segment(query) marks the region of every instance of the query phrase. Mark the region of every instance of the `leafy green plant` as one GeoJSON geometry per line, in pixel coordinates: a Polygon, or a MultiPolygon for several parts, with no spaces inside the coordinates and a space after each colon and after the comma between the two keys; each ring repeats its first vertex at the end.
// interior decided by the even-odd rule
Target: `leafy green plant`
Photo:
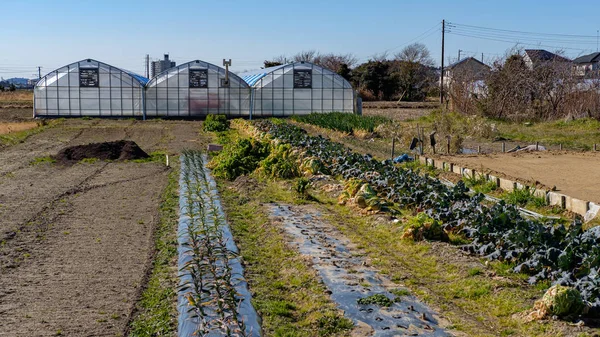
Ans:
{"type": "Polygon", "coordinates": [[[308,189],[310,186],[310,181],[307,179],[303,177],[300,177],[300,178],[296,180],[295,191],[302,196],[306,196],[307,194],[308,189]]]}
{"type": "Polygon", "coordinates": [[[260,162],[268,156],[270,151],[270,144],[254,140],[244,139],[239,139],[238,141],[225,147],[223,151],[213,158],[209,166],[213,168],[213,172],[215,176],[230,180],[234,180],[238,176],[251,173],[259,166],[260,162]]]}
{"type": "Polygon", "coordinates": [[[277,144],[272,146],[269,154],[265,159],[260,162],[260,168],[263,173],[272,178],[284,178],[284,179],[296,177],[299,175],[299,168],[295,157],[292,153],[290,144],[277,144]]]}
{"type": "Polygon", "coordinates": [[[407,238],[415,241],[419,241],[424,239],[444,241],[448,241],[448,236],[441,225],[441,222],[432,218],[422,211],[409,220],[405,228],[402,238],[407,238]]]}
{"type": "Polygon", "coordinates": [[[388,307],[394,304],[395,301],[382,294],[374,294],[357,300],[358,304],[363,305],[369,305],[373,304],[385,307],[388,307]]]}
{"type": "Polygon", "coordinates": [[[203,124],[203,130],[210,132],[220,132],[225,131],[229,129],[229,122],[225,114],[208,114],[203,124]]]}

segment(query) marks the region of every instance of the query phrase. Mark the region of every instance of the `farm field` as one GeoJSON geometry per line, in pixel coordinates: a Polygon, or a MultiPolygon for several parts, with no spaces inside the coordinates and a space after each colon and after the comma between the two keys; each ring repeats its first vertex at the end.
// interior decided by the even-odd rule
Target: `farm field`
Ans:
{"type": "MultiPolygon", "coordinates": [[[[2,220],[0,227],[0,336],[64,335],[122,335],[127,331],[136,304],[147,279],[154,250],[153,233],[158,221],[158,211],[161,195],[167,184],[169,171],[163,161],[133,162],[115,162],[93,161],[66,166],[48,162],[44,160],[66,146],[125,139],[133,140],[149,153],[158,150],[177,155],[183,148],[201,148],[207,140],[198,134],[200,122],[161,122],[141,123],[137,121],[91,120],[72,119],[66,120],[29,137],[24,142],[0,147],[0,214],[2,220]]],[[[16,112],[12,112],[8,119],[14,121],[16,112]]]]}
{"type": "MultiPolygon", "coordinates": [[[[552,318],[529,322],[524,318],[551,284],[546,279],[530,286],[526,274],[510,272],[514,265],[486,259],[461,249],[464,237],[452,235],[448,240],[407,240],[406,229],[420,221],[434,221],[417,216],[420,209],[437,206],[399,190],[402,207],[392,209],[384,198],[366,198],[366,208],[353,201],[359,196],[342,197],[356,174],[377,187],[377,174],[391,174],[363,154],[370,153],[380,160],[389,156],[389,140],[339,132],[289,120],[312,135],[321,135],[348,146],[355,154],[347,154],[369,174],[348,173],[337,164],[337,152],[304,162],[298,167],[286,166],[290,148],[263,139],[265,132],[276,132],[278,123],[231,120],[231,129],[224,132],[203,131],[203,122],[193,121],[81,119],[60,119],[40,123],[36,128],[7,134],[0,144],[0,243],[0,336],[61,335],[173,335],[177,328],[175,281],[177,266],[173,245],[176,240],[177,209],[171,211],[169,221],[164,221],[165,209],[177,204],[179,160],[185,149],[204,150],[209,142],[225,145],[223,154],[209,156],[224,210],[240,256],[253,305],[259,315],[263,336],[386,336],[409,335],[440,336],[593,336],[597,331],[594,321],[586,319],[583,326],[552,318]],[[51,157],[67,146],[122,140],[133,140],[152,157],[147,160],[118,161],[84,160],[68,166],[53,162],[51,157]],[[237,156],[252,152],[260,158],[251,169],[244,166],[228,171],[237,156]],[[164,154],[169,154],[172,168],[164,166],[164,154]],[[231,150],[240,144],[247,147],[244,153],[231,150]],[[163,280],[154,278],[157,269],[163,270],[163,280]]],[[[311,150],[337,151],[336,145],[320,138],[296,139],[285,127],[271,136],[293,145],[296,154],[306,152],[305,141],[313,142],[311,150]]],[[[28,122],[28,109],[0,109],[0,123],[28,122]]],[[[411,172],[414,185],[426,188],[411,172]]],[[[426,189],[442,189],[434,182],[426,189]]],[[[469,198],[455,191],[453,195],[469,198]]]]}
{"type": "Polygon", "coordinates": [[[537,182],[550,189],[556,186],[556,191],[574,197],[594,202],[600,202],[600,170],[597,169],[600,164],[600,153],[554,152],[542,152],[540,153],[497,154],[450,156],[438,156],[438,158],[466,167],[486,172],[495,173],[505,177],[520,180],[531,186],[537,182]]]}

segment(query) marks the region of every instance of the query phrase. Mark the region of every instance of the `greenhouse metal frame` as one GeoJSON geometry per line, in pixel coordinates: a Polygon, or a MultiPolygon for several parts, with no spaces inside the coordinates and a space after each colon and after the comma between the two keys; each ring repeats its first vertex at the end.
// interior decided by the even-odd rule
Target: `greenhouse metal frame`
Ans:
{"type": "Polygon", "coordinates": [[[146,88],[146,115],[150,117],[198,117],[210,114],[225,114],[229,116],[250,116],[250,86],[239,76],[213,64],[198,60],[194,60],[169,69],[161,73],[147,83],[146,88]]]}
{"type": "Polygon", "coordinates": [[[307,62],[297,62],[253,71],[245,72],[239,75],[252,87],[251,116],[279,117],[302,114],[309,114],[313,112],[332,112],[332,111],[353,113],[355,109],[355,94],[351,84],[341,76],[329,69],[307,62]]]}
{"type": "Polygon", "coordinates": [[[34,117],[38,116],[55,117],[78,116],[136,117],[144,117],[144,105],[145,85],[149,80],[136,74],[93,59],[85,59],[59,68],[47,74],[36,83],[34,90],[34,117]]]}

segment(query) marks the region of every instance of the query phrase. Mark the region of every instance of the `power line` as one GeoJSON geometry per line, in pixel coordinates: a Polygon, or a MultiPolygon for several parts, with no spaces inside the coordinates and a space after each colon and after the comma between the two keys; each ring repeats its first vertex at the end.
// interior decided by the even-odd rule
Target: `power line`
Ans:
{"type": "Polygon", "coordinates": [[[454,23],[448,23],[449,25],[457,27],[465,27],[483,30],[494,31],[499,31],[513,33],[524,34],[535,35],[554,36],[567,37],[574,38],[572,37],[587,38],[591,38],[596,39],[596,36],[586,35],[561,34],[553,33],[539,33],[523,31],[513,30],[501,29],[493,28],[478,26],[462,24],[454,23]]]}

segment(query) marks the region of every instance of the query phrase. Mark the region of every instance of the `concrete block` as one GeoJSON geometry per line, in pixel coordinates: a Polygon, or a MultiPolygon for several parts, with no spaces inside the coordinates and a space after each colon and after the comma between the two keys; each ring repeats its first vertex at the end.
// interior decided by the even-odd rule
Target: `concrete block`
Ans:
{"type": "Polygon", "coordinates": [[[509,192],[514,190],[515,184],[512,180],[505,179],[503,178],[499,178],[500,184],[499,182],[499,186],[501,189],[509,192]]]}
{"type": "Polygon", "coordinates": [[[562,194],[555,192],[550,191],[548,194],[547,198],[549,206],[550,205],[556,205],[560,206],[563,208],[567,207],[566,206],[566,196],[562,194]]]}
{"type": "Polygon", "coordinates": [[[419,156],[418,161],[419,159],[419,163],[423,165],[427,165],[427,158],[423,156],[419,156]]]}
{"type": "Polygon", "coordinates": [[[434,166],[436,169],[443,170],[445,169],[445,162],[441,161],[442,160],[438,160],[434,162],[434,166]]]}
{"type": "Polygon", "coordinates": [[[587,201],[582,200],[574,198],[570,198],[570,210],[575,213],[579,214],[583,216],[585,215],[589,208],[589,202],[587,201]]]}
{"type": "Polygon", "coordinates": [[[463,174],[463,176],[473,178],[474,176],[474,171],[471,169],[467,168],[463,168],[462,176],[463,174]]]}
{"type": "Polygon", "coordinates": [[[537,197],[541,197],[546,198],[547,196],[547,191],[538,189],[537,189],[532,193],[537,197]]]}
{"type": "Polygon", "coordinates": [[[515,184],[516,188],[520,190],[525,189],[530,187],[525,185],[524,185],[518,182],[515,182],[515,184]]]}
{"type": "Polygon", "coordinates": [[[452,170],[453,173],[462,175],[462,167],[461,167],[457,165],[453,165],[452,170]]]}

